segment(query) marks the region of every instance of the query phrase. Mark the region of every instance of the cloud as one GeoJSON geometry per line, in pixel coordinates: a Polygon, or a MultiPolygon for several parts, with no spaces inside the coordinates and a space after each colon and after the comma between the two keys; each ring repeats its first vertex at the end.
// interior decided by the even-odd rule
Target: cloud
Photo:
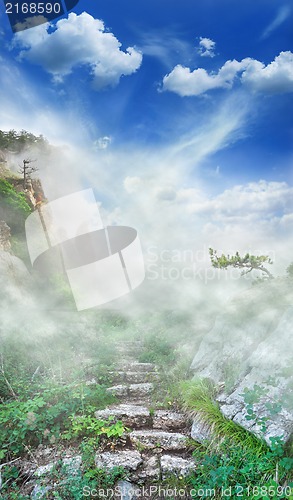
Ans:
{"type": "Polygon", "coordinates": [[[187,169],[194,170],[203,161],[208,157],[221,150],[229,146],[245,136],[245,130],[248,118],[253,114],[251,105],[244,92],[238,91],[233,94],[229,94],[215,109],[214,106],[211,112],[206,114],[204,124],[193,127],[189,133],[183,134],[171,145],[165,153],[165,157],[170,163],[176,161],[180,163],[182,158],[187,169]]]}
{"type": "Polygon", "coordinates": [[[127,176],[124,180],[123,184],[126,191],[131,194],[132,193],[136,192],[140,187],[142,184],[142,180],[140,177],[136,176],[127,176]]]}
{"type": "Polygon", "coordinates": [[[166,186],[167,187],[157,189],[156,196],[157,199],[161,201],[171,201],[176,200],[176,191],[174,188],[166,186]]]}
{"type": "MultiPolygon", "coordinates": [[[[123,208],[120,214],[122,223],[129,219],[135,227],[139,228],[142,239],[146,248],[156,246],[158,253],[167,249],[175,249],[180,253],[191,249],[195,253],[200,252],[204,254],[202,262],[195,264],[199,268],[209,268],[208,246],[211,246],[224,253],[245,252],[270,254],[276,264],[276,272],[283,272],[290,261],[293,248],[292,232],[287,232],[292,228],[293,214],[293,187],[284,182],[276,182],[261,180],[233,186],[214,195],[202,186],[199,173],[189,178],[188,187],[183,186],[188,183],[175,178],[173,183],[157,168],[156,177],[148,182],[138,184],[126,204],[121,200],[123,208]]],[[[174,267],[174,261],[168,264],[174,267]]],[[[180,261],[175,267],[180,268],[180,261]]]]}
{"type": "MultiPolygon", "coordinates": [[[[214,299],[214,291],[207,287],[205,270],[211,272],[208,250],[209,245],[221,252],[276,253],[277,264],[273,266],[283,272],[292,259],[293,239],[291,228],[293,217],[292,201],[293,195],[292,188],[285,183],[274,183],[262,181],[226,188],[224,174],[219,183],[205,178],[206,159],[221,149],[228,147],[243,135],[251,109],[245,94],[239,91],[224,97],[221,103],[214,104],[200,124],[195,119],[193,126],[186,135],[181,135],[182,123],[178,123],[177,138],[163,145],[149,144],[145,147],[137,144],[113,142],[110,148],[93,151],[91,136],[81,144],[76,136],[72,136],[72,122],[80,123],[79,108],[75,108],[71,117],[66,109],[53,109],[52,104],[41,100],[41,90],[34,82],[23,79],[20,66],[18,74],[13,67],[5,69],[0,76],[0,81],[6,78],[6,86],[1,85],[0,102],[1,112],[9,123],[11,128],[23,128],[47,135],[48,130],[62,138],[72,138],[68,149],[59,148],[49,162],[41,163],[38,157],[39,172],[48,200],[92,186],[101,205],[101,212],[105,225],[120,224],[136,228],[142,242],[147,270],[155,279],[147,278],[145,285],[129,297],[130,308],[140,301],[142,307],[194,307],[195,297],[214,299]],[[176,251],[179,261],[159,262],[161,251],[165,257],[176,251]],[[194,255],[194,262],[183,260],[185,255],[194,255]],[[182,268],[190,278],[181,277],[182,268]],[[16,97],[8,90],[12,88],[17,90],[16,97]],[[22,91],[26,100],[17,97],[22,91]],[[199,254],[202,260],[195,260],[199,254]]],[[[219,271],[219,279],[213,277],[212,286],[216,286],[221,300],[231,293],[230,285],[222,281],[228,275],[219,271]]],[[[239,287],[238,273],[232,284],[239,287]]],[[[78,136],[82,130],[83,125],[75,131],[78,136]]]]}
{"type": "MultiPolygon", "coordinates": [[[[172,288],[166,303],[172,302],[173,293],[177,300],[185,305],[198,294],[203,297],[209,292],[214,297],[215,289],[208,286],[212,282],[220,294],[219,301],[223,300],[244,283],[240,278],[240,272],[216,274],[211,270],[208,249],[210,247],[217,249],[219,253],[246,253],[270,255],[274,263],[271,270],[274,275],[284,274],[286,268],[292,259],[293,243],[292,223],[293,219],[293,187],[285,182],[274,182],[266,180],[245,183],[218,190],[216,195],[206,183],[202,183],[200,169],[189,176],[184,172],[185,156],[182,151],[181,164],[173,163],[158,155],[148,156],[147,161],[141,161],[142,168],[140,180],[133,178],[134,189],[126,190],[127,199],[120,191],[119,212],[115,206],[112,219],[118,217],[119,224],[130,224],[138,230],[143,244],[146,268],[151,281],[151,293],[155,303],[162,304],[165,300],[166,289],[172,288]]],[[[124,180],[124,186],[129,184],[130,178],[124,180]]],[[[148,299],[144,296],[144,304],[148,303],[148,299]]]]}
{"type": "Polygon", "coordinates": [[[203,94],[212,89],[221,88],[231,88],[238,72],[244,69],[247,65],[249,60],[246,59],[241,62],[235,60],[231,61],[227,61],[217,74],[211,73],[210,75],[204,68],[199,68],[193,71],[186,67],[178,65],[173,69],[171,73],[165,76],[163,80],[163,90],[167,90],[175,92],[182,96],[194,96],[203,94]]]}
{"type": "Polygon", "coordinates": [[[236,78],[239,77],[240,82],[254,91],[268,93],[284,93],[293,91],[293,53],[289,51],[279,53],[274,61],[266,66],[260,61],[250,58],[246,58],[240,61],[234,60],[227,61],[220,69],[217,74],[213,72],[209,73],[204,68],[198,68],[192,71],[187,67],[178,64],[170,73],[163,78],[163,90],[171,91],[183,96],[197,96],[203,94],[213,89],[230,89],[235,83],[236,78]]]}
{"type": "Polygon", "coordinates": [[[199,53],[201,57],[214,57],[215,55],[214,51],[215,49],[216,43],[212,40],[208,38],[202,37],[200,37],[200,40],[198,49],[198,53],[199,53]]]}
{"type": "Polygon", "coordinates": [[[286,182],[270,182],[263,180],[259,180],[261,181],[249,183],[245,185],[236,185],[220,194],[214,198],[201,203],[200,205],[196,204],[190,207],[191,212],[206,215],[213,214],[213,218],[224,223],[228,223],[232,221],[248,219],[252,220],[260,217],[271,218],[273,214],[280,213],[284,214],[293,213],[293,188],[289,186],[286,182]]]}
{"type": "Polygon", "coordinates": [[[273,20],[266,28],[263,32],[261,36],[262,41],[263,40],[269,37],[272,33],[274,31],[282,24],[283,24],[290,15],[291,14],[291,10],[289,6],[287,5],[283,5],[285,6],[280,7],[276,16],[273,20]]]}
{"type": "MultiPolygon", "coordinates": [[[[231,177],[225,179],[225,159],[223,154],[221,162],[223,166],[222,178],[216,183],[214,179],[206,178],[207,158],[243,137],[251,112],[251,101],[242,90],[222,96],[220,100],[207,108],[201,117],[195,115],[193,106],[189,107],[192,119],[186,123],[186,116],[180,121],[175,110],[168,114],[168,122],[174,121],[174,135],[162,144],[157,143],[144,146],[138,143],[113,141],[110,148],[93,150],[93,137],[102,139],[105,134],[111,136],[111,129],[100,126],[93,136],[89,131],[88,123],[84,124],[82,112],[77,101],[70,107],[61,107],[48,98],[47,90],[40,87],[24,70],[23,66],[12,62],[3,68],[0,76],[1,86],[0,101],[1,115],[8,128],[22,128],[47,135],[53,143],[56,139],[70,143],[68,149],[60,148],[50,162],[42,164],[39,173],[49,200],[86,187],[93,187],[100,203],[105,224],[120,224],[137,228],[145,254],[146,267],[152,265],[159,278],[149,282],[150,296],[144,295],[144,286],[129,298],[134,301],[141,292],[141,304],[147,307],[151,302],[159,307],[164,300],[168,308],[172,306],[171,293],[174,299],[174,306],[194,307],[196,296],[214,298],[213,293],[207,292],[201,267],[211,271],[207,247],[212,246],[220,252],[248,251],[259,253],[276,252],[282,273],[292,259],[293,243],[292,228],[293,212],[291,208],[292,188],[284,183],[273,184],[266,181],[244,184],[227,188],[232,182],[231,177]],[[160,261],[150,262],[153,256],[167,250],[176,251],[179,256],[200,251],[203,260],[194,262],[195,271],[201,271],[192,279],[193,262],[162,262],[165,267],[170,266],[163,279],[160,261]],[[191,279],[173,279],[181,266],[186,267],[191,279]],[[164,288],[157,287],[161,277],[164,288]],[[80,123],[79,127],[72,128],[72,123],[80,123]],[[88,134],[82,142],[79,135],[88,134]],[[152,255],[149,248],[155,248],[152,255]]],[[[224,76],[228,85],[233,85],[234,63],[238,68],[241,63],[231,61],[231,65],[225,65],[224,76]]],[[[218,289],[222,301],[226,293],[226,283],[220,282],[218,289]]],[[[221,278],[227,276],[220,271],[221,278]]]]}
{"type": "Polygon", "coordinates": [[[272,93],[278,93],[293,92],[293,53],[289,51],[281,52],[280,55],[275,58],[275,60],[266,66],[262,63],[253,59],[242,75],[242,83],[257,92],[272,93]]]}
{"type": "Polygon", "coordinates": [[[108,136],[102,136],[104,137],[99,137],[98,139],[94,141],[94,149],[99,150],[107,149],[110,145],[112,141],[112,138],[108,136]]]}
{"type": "Polygon", "coordinates": [[[189,61],[193,53],[193,48],[191,43],[182,40],[178,34],[172,29],[167,28],[159,31],[153,30],[137,34],[138,38],[141,40],[138,46],[143,55],[151,56],[157,59],[169,69],[178,61],[189,61]]]}
{"type": "Polygon", "coordinates": [[[113,34],[106,30],[103,22],[85,12],[79,15],[71,12],[67,19],[62,19],[57,22],[55,31],[51,31],[52,27],[49,23],[36,27],[32,30],[27,30],[16,33],[14,37],[13,46],[22,50],[19,55],[20,59],[26,59],[32,63],[41,65],[47,72],[53,75],[55,81],[62,81],[64,77],[70,74],[79,66],[87,66],[92,77],[94,88],[98,90],[108,86],[114,86],[118,84],[121,77],[132,74],[140,67],[142,60],[142,54],[133,47],[126,48],[126,52],[121,50],[121,44],[113,34]]]}

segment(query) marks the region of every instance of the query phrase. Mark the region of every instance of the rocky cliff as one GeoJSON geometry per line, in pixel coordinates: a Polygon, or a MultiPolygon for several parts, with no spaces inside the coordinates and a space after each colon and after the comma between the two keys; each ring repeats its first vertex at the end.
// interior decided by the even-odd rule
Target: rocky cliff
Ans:
{"type": "MultiPolygon", "coordinates": [[[[209,378],[219,387],[217,400],[223,414],[256,435],[265,439],[270,446],[273,438],[281,438],[284,442],[288,442],[293,433],[293,345],[292,341],[293,327],[293,280],[289,278],[279,278],[256,286],[235,298],[227,307],[226,311],[216,319],[214,326],[202,341],[192,363],[192,369],[197,377],[209,378]]],[[[196,423],[194,428],[196,436],[196,423]]]]}

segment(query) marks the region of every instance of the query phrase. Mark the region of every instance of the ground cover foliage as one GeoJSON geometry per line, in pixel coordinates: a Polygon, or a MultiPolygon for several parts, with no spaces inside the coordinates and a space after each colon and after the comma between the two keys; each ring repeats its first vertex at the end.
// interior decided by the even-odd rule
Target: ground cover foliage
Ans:
{"type": "MultiPolygon", "coordinates": [[[[59,322],[59,329],[49,337],[32,335],[24,331],[22,337],[16,330],[7,335],[2,334],[0,386],[1,463],[11,462],[2,468],[2,498],[30,498],[21,495],[23,479],[19,474],[16,459],[33,452],[39,444],[57,447],[72,446],[83,456],[84,466],[77,476],[69,475],[56,490],[54,498],[67,499],[79,499],[84,485],[92,488],[113,486],[118,479],[127,477],[126,472],[119,468],[110,474],[96,468],[93,460],[94,454],[99,447],[114,446],[125,430],[121,422],[101,421],[94,418],[94,411],[113,403],[114,399],[105,390],[112,383],[108,375],[108,368],[115,365],[120,354],[115,349],[115,343],[139,338],[142,342],[141,361],[155,362],[159,369],[160,380],[157,382],[152,404],[154,408],[175,406],[193,414],[200,412],[202,417],[213,429],[213,439],[210,443],[199,444],[190,440],[190,444],[197,467],[196,472],[185,478],[171,477],[164,482],[191,491],[203,493],[202,498],[221,498],[222,490],[230,487],[234,496],[241,492],[243,498],[292,498],[288,493],[293,485],[292,473],[293,465],[292,446],[284,447],[280,439],[276,438],[270,447],[239,426],[223,417],[214,398],[217,390],[209,380],[195,379],[190,371],[190,349],[194,342],[191,318],[185,318],[185,329],[183,334],[181,317],[174,315],[158,314],[147,322],[147,317],[137,319],[127,318],[116,312],[101,312],[83,314],[80,319],[67,317],[59,322]],[[166,319],[169,327],[164,331],[163,324],[166,319]],[[86,381],[93,379],[95,384],[87,385],[86,381]]],[[[247,392],[247,417],[252,418],[251,408],[253,395],[247,392]]],[[[60,475],[61,463],[52,473],[52,481],[60,475]]]]}

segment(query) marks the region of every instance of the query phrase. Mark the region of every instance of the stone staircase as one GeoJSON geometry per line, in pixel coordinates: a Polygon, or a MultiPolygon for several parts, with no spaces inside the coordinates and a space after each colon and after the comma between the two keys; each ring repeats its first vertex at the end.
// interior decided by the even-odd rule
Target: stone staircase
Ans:
{"type": "MultiPolygon", "coordinates": [[[[182,478],[197,468],[186,440],[191,437],[191,424],[187,416],[173,408],[164,409],[155,407],[152,397],[155,387],[161,383],[159,371],[153,363],[142,363],[138,361],[142,346],[141,342],[120,342],[117,346],[120,361],[116,364],[115,369],[111,368],[108,373],[114,385],[106,389],[118,399],[118,403],[101,410],[95,411],[95,418],[103,420],[111,418],[113,422],[122,421],[126,429],[122,438],[118,439],[114,446],[96,451],[95,462],[97,468],[106,470],[110,474],[113,467],[123,467],[127,473],[127,480],[119,481],[116,485],[122,493],[110,498],[122,500],[141,500],[158,498],[153,489],[150,497],[150,486],[154,487],[162,481],[168,482],[168,478],[182,478]],[[132,492],[140,490],[138,496],[132,492]],[[144,496],[143,491],[147,492],[144,496]]],[[[50,473],[61,460],[63,470],[67,469],[71,477],[76,476],[83,468],[82,455],[76,455],[73,450],[68,449],[64,457],[62,450],[53,456],[53,449],[39,447],[40,462],[44,464],[37,466],[29,462],[23,464],[23,471],[30,479],[26,486],[31,490],[30,496],[32,500],[51,499],[55,498],[53,494],[54,488],[50,481],[50,473]]],[[[89,385],[95,384],[96,380],[89,380],[89,385]]],[[[67,496],[61,500],[71,500],[67,496]]]]}
{"type": "Polygon", "coordinates": [[[127,471],[130,484],[142,486],[150,484],[155,481],[164,480],[170,476],[184,477],[195,468],[195,463],[188,448],[187,440],[190,436],[191,425],[187,416],[174,409],[154,409],[152,401],[152,394],[155,389],[156,384],[160,384],[160,377],[157,367],[151,363],[141,363],[136,360],[142,347],[140,342],[124,342],[117,346],[121,361],[116,365],[116,370],[110,372],[114,385],[107,390],[118,398],[119,403],[95,412],[96,419],[104,419],[113,418],[113,422],[121,420],[127,429],[123,443],[118,449],[111,451],[97,452],[95,459],[96,466],[110,471],[115,466],[123,466],[127,471]]]}

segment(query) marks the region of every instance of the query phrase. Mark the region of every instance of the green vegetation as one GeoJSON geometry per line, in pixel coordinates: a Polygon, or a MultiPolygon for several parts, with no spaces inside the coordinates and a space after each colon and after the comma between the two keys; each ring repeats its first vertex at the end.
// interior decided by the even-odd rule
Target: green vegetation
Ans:
{"type": "Polygon", "coordinates": [[[1,164],[0,175],[0,219],[6,222],[11,230],[11,244],[13,253],[20,258],[27,264],[29,263],[28,255],[25,237],[25,220],[32,211],[27,198],[24,192],[26,185],[26,181],[35,168],[30,166],[31,160],[21,158],[25,169],[22,174],[24,180],[18,175],[12,172],[9,168],[15,169],[17,165],[13,167],[14,161],[14,157],[17,164],[20,160],[19,155],[23,155],[34,154],[39,152],[43,155],[49,153],[51,147],[47,141],[42,135],[38,137],[30,133],[23,130],[19,132],[14,130],[4,131],[0,131],[0,150],[7,155],[8,161],[1,164]]]}
{"type": "MultiPolygon", "coordinates": [[[[191,414],[196,414],[212,431],[213,438],[203,445],[190,441],[190,446],[197,466],[195,472],[185,478],[171,477],[159,483],[163,486],[178,487],[188,490],[214,490],[214,499],[221,499],[222,488],[231,488],[231,498],[237,498],[237,493],[243,492],[242,498],[267,498],[260,491],[280,491],[291,484],[292,456],[279,439],[275,438],[270,449],[265,442],[223,416],[215,400],[216,389],[209,379],[188,380],[190,360],[187,354],[190,349],[182,343],[178,333],[176,322],[170,324],[171,334],[160,332],[155,341],[154,332],[159,329],[153,318],[146,329],[146,320],[141,321],[131,320],[115,312],[103,311],[66,317],[55,334],[33,339],[24,330],[21,342],[17,333],[3,339],[1,388],[2,406],[0,412],[2,463],[33,452],[39,443],[58,449],[69,446],[74,449],[74,454],[82,456],[83,467],[73,474],[67,471],[61,459],[47,477],[38,479],[40,486],[54,484],[54,498],[61,500],[82,500],[83,488],[96,489],[113,487],[117,481],[126,477],[126,472],[120,467],[113,468],[110,473],[95,467],[95,456],[98,449],[116,449],[124,438],[125,429],[121,422],[97,420],[93,412],[110,404],[115,399],[106,392],[106,386],[111,384],[106,368],[107,360],[114,364],[119,354],[115,352],[115,341],[139,338],[143,340],[143,357],[158,364],[160,380],[155,395],[154,408],[171,405],[184,408],[191,414]],[[86,384],[93,376],[98,383],[91,385],[86,384]]],[[[16,462],[3,467],[2,479],[6,486],[0,491],[4,500],[16,499],[29,500],[23,489],[23,480],[16,462]]],[[[262,388],[258,386],[244,392],[245,403],[250,416],[250,406],[258,403],[263,393],[262,388]]],[[[281,495],[269,498],[290,498],[281,495]]]]}
{"type": "Polygon", "coordinates": [[[193,414],[199,416],[200,420],[211,430],[212,438],[212,446],[216,448],[222,441],[225,437],[229,436],[230,441],[235,445],[242,447],[253,449],[256,454],[262,453],[267,448],[265,444],[243,428],[232,421],[225,418],[221,412],[218,405],[214,400],[216,390],[211,381],[207,379],[199,379],[181,383],[181,391],[183,404],[186,410],[188,410],[193,414]]]}
{"type": "Polygon", "coordinates": [[[85,435],[93,434],[96,436],[105,435],[109,437],[121,435],[124,430],[117,424],[113,425],[98,421],[88,413],[113,402],[113,397],[109,396],[103,386],[67,385],[57,385],[49,387],[36,388],[42,391],[30,396],[24,391],[22,395],[6,401],[0,408],[0,423],[1,427],[0,446],[0,458],[6,461],[12,460],[25,451],[42,443],[56,443],[62,439],[76,438],[83,430],[85,435]],[[95,407],[91,406],[95,400],[95,407]]]}
{"type": "Polygon", "coordinates": [[[152,334],[145,339],[141,353],[139,359],[140,362],[156,363],[161,366],[162,365],[169,365],[175,362],[176,354],[175,356],[174,347],[170,341],[164,336],[164,332],[161,331],[156,334],[152,334]]]}
{"type": "Polygon", "coordinates": [[[4,131],[0,130],[0,149],[15,153],[21,153],[23,150],[31,148],[33,146],[38,147],[44,151],[48,146],[48,141],[41,135],[37,136],[22,129],[20,132],[14,131],[16,130],[4,131]]]}
{"type": "Polygon", "coordinates": [[[23,232],[25,220],[31,212],[31,209],[27,203],[25,195],[21,192],[17,192],[12,184],[6,180],[0,178],[0,220],[4,220],[10,227],[13,234],[18,234],[23,232]]]}
{"type": "Polygon", "coordinates": [[[285,457],[283,448],[276,439],[270,451],[269,448],[261,454],[256,454],[254,449],[241,447],[231,443],[229,438],[221,443],[217,454],[209,452],[195,451],[194,456],[198,466],[196,475],[190,475],[186,480],[190,487],[199,490],[207,491],[213,490],[214,494],[212,498],[219,499],[223,498],[223,490],[227,490],[227,495],[231,498],[241,497],[247,500],[250,498],[261,500],[272,498],[277,499],[293,498],[291,495],[293,483],[289,478],[290,471],[292,471],[292,459],[285,457]]]}
{"type": "Polygon", "coordinates": [[[237,251],[235,256],[225,255],[218,256],[216,250],[210,248],[209,251],[211,262],[213,267],[222,269],[226,269],[231,266],[232,267],[242,269],[241,275],[247,274],[254,270],[261,271],[263,275],[269,278],[273,278],[273,275],[264,267],[264,263],[272,264],[273,263],[269,257],[264,255],[256,256],[246,253],[244,257],[241,257],[237,251]]]}
{"type": "Polygon", "coordinates": [[[259,426],[262,432],[266,432],[267,428],[267,422],[269,417],[273,417],[277,414],[282,410],[282,404],[278,401],[270,401],[264,403],[264,408],[267,414],[266,416],[258,417],[255,408],[254,404],[260,403],[262,397],[266,394],[267,390],[265,387],[255,384],[252,389],[245,388],[242,396],[244,400],[246,408],[247,413],[245,418],[252,421],[259,426]]]}
{"type": "MultiPolygon", "coordinates": [[[[96,419],[93,415],[89,414],[85,415],[84,414],[79,416],[75,415],[68,416],[71,423],[69,429],[63,434],[63,438],[69,440],[77,436],[82,437],[89,437],[93,436],[95,437],[104,435],[108,438],[117,438],[121,437],[125,433],[125,429],[121,421],[115,423],[111,423],[114,419],[110,417],[108,422],[96,419]]],[[[86,410],[88,413],[91,409],[93,411],[96,409],[87,407],[86,410]]]]}
{"type": "MultiPolygon", "coordinates": [[[[287,492],[293,487],[293,458],[288,449],[285,449],[280,438],[271,438],[271,447],[238,425],[224,417],[214,399],[215,389],[209,380],[194,380],[182,384],[182,397],[185,408],[200,417],[201,421],[210,428],[213,438],[203,446],[197,446],[193,454],[197,464],[196,473],[189,476],[186,481],[192,489],[205,491],[214,490],[214,498],[219,499],[223,497],[223,489],[230,490],[230,497],[235,499],[239,495],[247,499],[252,497],[257,499],[274,498],[288,498],[290,495],[282,495],[282,491],[287,492]]],[[[246,391],[247,403],[249,405],[258,400],[262,393],[259,386],[253,391],[246,391]]]]}
{"type": "MultiPolygon", "coordinates": [[[[80,469],[73,472],[71,468],[63,464],[61,459],[46,476],[46,478],[38,479],[37,484],[42,492],[42,488],[53,495],[51,498],[58,500],[83,500],[85,497],[84,492],[104,490],[110,489],[115,487],[116,482],[125,478],[126,474],[125,470],[121,467],[115,467],[110,471],[106,473],[104,470],[96,468],[94,465],[84,473],[80,469]],[[48,485],[54,484],[53,488],[48,485]]],[[[2,475],[3,485],[1,492],[1,500],[31,500],[31,495],[22,494],[19,485],[22,479],[16,466],[13,466],[9,468],[5,468],[2,475]]],[[[48,495],[42,496],[36,498],[48,498],[48,495]]]]}
{"type": "Polygon", "coordinates": [[[11,248],[13,253],[27,264],[29,261],[27,247],[25,239],[25,229],[24,231],[25,220],[32,211],[27,202],[25,194],[16,190],[12,183],[5,179],[0,179],[0,219],[7,223],[11,230],[11,248]]]}

